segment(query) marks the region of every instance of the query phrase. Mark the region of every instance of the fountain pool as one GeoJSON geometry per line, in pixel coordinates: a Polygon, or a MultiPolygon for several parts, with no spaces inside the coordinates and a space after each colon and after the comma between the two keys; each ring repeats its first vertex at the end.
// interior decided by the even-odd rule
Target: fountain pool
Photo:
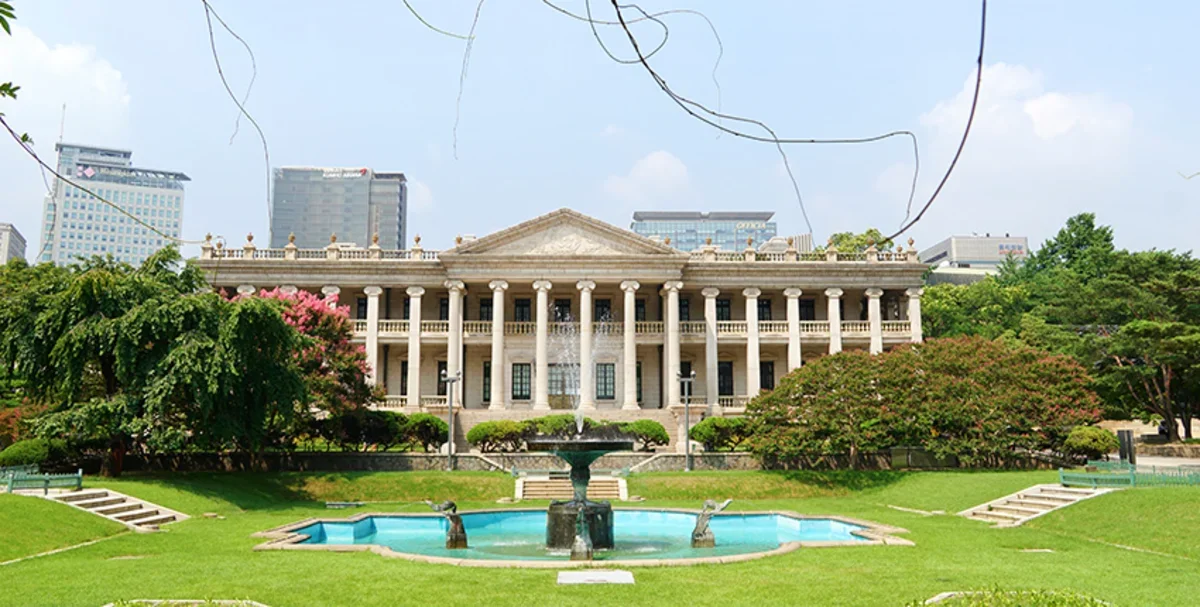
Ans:
{"type": "Polygon", "coordinates": [[[571,550],[546,548],[546,510],[498,510],[461,513],[462,521],[469,539],[469,549],[446,549],[447,520],[442,516],[422,514],[366,514],[340,520],[305,521],[258,535],[275,539],[258,547],[291,549],[366,550],[417,560],[490,566],[567,566],[583,564],[682,564],[738,557],[751,558],[784,552],[804,546],[859,545],[909,543],[889,535],[903,530],[835,517],[817,518],[774,512],[713,515],[710,526],[717,540],[714,548],[692,548],[690,538],[698,514],[695,510],[614,509],[615,546],[611,549],[595,551],[594,561],[569,561],[571,550]]]}

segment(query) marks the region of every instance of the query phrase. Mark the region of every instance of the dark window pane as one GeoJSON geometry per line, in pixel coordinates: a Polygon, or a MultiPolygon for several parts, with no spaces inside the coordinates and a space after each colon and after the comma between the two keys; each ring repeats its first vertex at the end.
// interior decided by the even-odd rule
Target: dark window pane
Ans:
{"type": "Polygon", "coordinates": [[[530,400],[531,376],[531,363],[514,363],[512,366],[512,398],[515,400],[530,400]]]}
{"type": "Polygon", "coordinates": [[[514,322],[531,322],[531,300],[527,298],[523,298],[514,300],[514,322]]]}
{"type": "Polygon", "coordinates": [[[483,393],[482,398],[483,402],[490,403],[491,401],[491,361],[483,361],[483,393]]]}
{"type": "Polygon", "coordinates": [[[762,361],[760,364],[760,388],[763,390],[774,390],[775,384],[774,361],[762,361]]]}
{"type": "Polygon", "coordinates": [[[771,301],[768,299],[763,299],[759,298],[757,302],[758,308],[758,320],[763,321],[768,321],[772,320],[771,315],[771,301]]]}
{"type": "Polygon", "coordinates": [[[554,320],[557,322],[566,322],[571,320],[571,299],[556,299],[554,302],[554,320]]]}
{"type": "Polygon", "coordinates": [[[438,380],[437,385],[437,396],[447,396],[447,384],[443,379],[447,370],[447,361],[437,361],[437,376],[438,380]]]}
{"type": "Polygon", "coordinates": [[[596,400],[615,400],[615,363],[598,363],[596,366],[596,400]]]}
{"type": "Polygon", "coordinates": [[[815,305],[815,301],[811,299],[799,299],[799,306],[800,320],[805,321],[811,321],[816,320],[815,305]]]}
{"type": "Polygon", "coordinates": [[[439,301],[439,320],[445,321],[449,319],[449,302],[448,298],[441,298],[439,301]]]}
{"type": "Polygon", "coordinates": [[[646,299],[637,299],[635,303],[635,321],[640,322],[646,321],[646,299]]]}
{"type": "Polygon", "coordinates": [[[607,299],[596,299],[594,305],[594,321],[603,322],[611,320],[611,300],[607,299]]]}
{"type": "Polygon", "coordinates": [[[405,298],[403,306],[403,315],[404,319],[411,319],[411,298],[405,298]]]}
{"type": "Polygon", "coordinates": [[[405,360],[401,362],[401,395],[408,395],[408,377],[409,361],[405,360]]]}
{"type": "Polygon", "coordinates": [[[717,321],[732,321],[731,306],[731,300],[726,298],[727,299],[717,299],[716,305],[717,321]]]}
{"type": "Polygon", "coordinates": [[[642,365],[641,361],[637,361],[636,366],[636,397],[638,402],[643,402],[642,377],[642,365]]]}
{"type": "Polygon", "coordinates": [[[480,300],[479,320],[484,321],[488,321],[493,319],[493,301],[489,298],[484,298],[480,300]]]}
{"type": "Polygon", "coordinates": [[[366,319],[367,315],[367,298],[363,297],[359,297],[356,301],[356,305],[357,319],[366,319]]]}
{"type": "Polygon", "coordinates": [[[718,392],[719,396],[734,396],[734,386],[733,361],[718,361],[718,392]]]}
{"type": "Polygon", "coordinates": [[[679,321],[690,321],[690,301],[685,298],[680,298],[679,303],[679,321]]]}
{"type": "MultiPolygon", "coordinates": [[[[692,372],[692,365],[691,361],[679,361],[679,372],[681,377],[689,377],[692,372]]],[[[689,387],[687,382],[680,381],[680,396],[689,395],[694,391],[694,382],[692,382],[693,385],[689,387]]]]}

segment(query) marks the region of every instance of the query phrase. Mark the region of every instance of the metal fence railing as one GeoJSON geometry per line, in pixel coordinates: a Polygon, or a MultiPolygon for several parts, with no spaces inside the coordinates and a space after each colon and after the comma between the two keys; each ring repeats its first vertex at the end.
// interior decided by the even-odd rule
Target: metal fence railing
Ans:
{"type": "Polygon", "coordinates": [[[1107,471],[1083,472],[1069,471],[1059,468],[1060,485],[1069,486],[1077,486],[1097,488],[1112,487],[1147,487],[1170,486],[1200,486],[1200,469],[1181,467],[1164,468],[1151,466],[1147,467],[1135,467],[1125,464],[1124,470],[1114,466],[1107,471]]]}

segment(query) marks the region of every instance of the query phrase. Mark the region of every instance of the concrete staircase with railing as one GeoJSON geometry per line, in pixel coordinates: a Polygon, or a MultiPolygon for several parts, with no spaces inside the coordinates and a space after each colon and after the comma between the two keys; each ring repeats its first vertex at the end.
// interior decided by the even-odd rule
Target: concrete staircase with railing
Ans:
{"type": "Polygon", "coordinates": [[[161,525],[190,518],[185,514],[107,489],[86,489],[77,491],[67,491],[47,496],[52,499],[120,523],[136,530],[147,531],[155,530],[161,525]]]}
{"type": "Polygon", "coordinates": [[[999,527],[1008,527],[1020,525],[1027,521],[1047,513],[1108,492],[1113,490],[1105,488],[1091,489],[1066,487],[1056,484],[1035,485],[1036,486],[960,512],[960,516],[992,523],[999,527]]]}
{"type": "MultiPolygon", "coordinates": [[[[566,473],[546,475],[524,476],[516,479],[516,500],[570,500],[573,496],[573,489],[566,473]]],[[[589,480],[587,497],[591,500],[625,501],[628,497],[625,479],[617,477],[594,476],[589,480]]]]}

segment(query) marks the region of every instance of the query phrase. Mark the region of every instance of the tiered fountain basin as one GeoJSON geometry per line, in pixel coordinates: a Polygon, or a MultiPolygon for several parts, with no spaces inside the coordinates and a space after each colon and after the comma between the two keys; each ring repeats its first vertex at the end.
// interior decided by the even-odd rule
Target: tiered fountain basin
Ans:
{"type": "Polygon", "coordinates": [[[671,509],[613,509],[615,541],[612,549],[596,550],[594,561],[569,561],[570,550],[546,548],[547,511],[543,509],[479,510],[461,513],[470,548],[450,550],[444,546],[448,522],[437,514],[362,514],[344,519],[310,519],[255,535],[272,539],[254,549],[370,551],[386,556],[426,562],[485,567],[540,567],[551,568],[599,566],[674,565],[736,562],[790,552],[803,547],[890,545],[912,545],[909,541],[892,536],[905,530],[842,517],[811,517],[789,512],[750,512],[713,515],[710,526],[716,538],[715,548],[693,548],[689,539],[699,511],[671,509]]]}

